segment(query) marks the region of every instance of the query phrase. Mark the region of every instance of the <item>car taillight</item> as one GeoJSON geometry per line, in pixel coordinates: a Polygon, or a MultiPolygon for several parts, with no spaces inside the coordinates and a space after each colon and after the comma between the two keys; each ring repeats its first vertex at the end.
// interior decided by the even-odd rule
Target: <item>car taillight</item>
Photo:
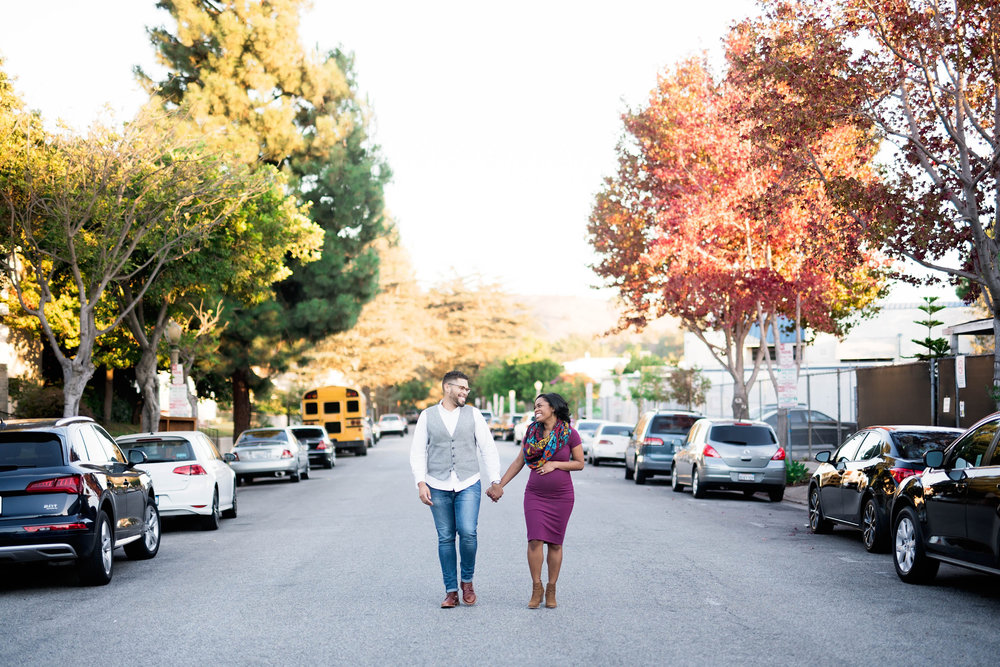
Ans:
{"type": "Polygon", "coordinates": [[[663,440],[659,438],[651,437],[646,437],[643,441],[643,445],[663,445],[663,440]]]}
{"type": "Polygon", "coordinates": [[[238,453],[234,450],[230,453],[232,454],[234,458],[233,461],[240,461],[240,459],[238,453]]]}
{"type": "Polygon", "coordinates": [[[284,449],[281,455],[281,458],[292,458],[293,456],[290,450],[288,449],[284,449]]]}
{"type": "Polygon", "coordinates": [[[613,445],[612,441],[605,439],[601,439],[598,444],[605,445],[613,445]]]}
{"type": "Polygon", "coordinates": [[[317,446],[317,450],[326,450],[327,448],[327,443],[323,441],[320,441],[317,446]]]}
{"type": "Polygon", "coordinates": [[[30,493],[58,493],[81,494],[83,485],[81,476],[77,475],[49,479],[32,482],[26,487],[25,492],[30,493]]]}
{"type": "Polygon", "coordinates": [[[923,470],[919,470],[907,468],[899,468],[895,467],[890,469],[890,473],[897,484],[901,483],[907,477],[920,474],[923,470]]]}
{"type": "Polygon", "coordinates": [[[24,530],[30,533],[56,531],[69,530],[82,530],[87,528],[86,524],[82,523],[71,523],[67,524],[40,525],[30,526],[24,526],[24,530]]]}
{"type": "Polygon", "coordinates": [[[783,448],[779,447],[777,451],[771,458],[771,460],[778,461],[785,460],[786,456],[786,452],[783,448]]]}
{"type": "Polygon", "coordinates": [[[207,475],[207,471],[199,464],[194,464],[190,465],[180,466],[173,469],[172,473],[183,475],[207,475]]]}
{"type": "Polygon", "coordinates": [[[714,457],[721,458],[717,451],[710,445],[705,445],[703,452],[703,456],[708,457],[714,457]]]}

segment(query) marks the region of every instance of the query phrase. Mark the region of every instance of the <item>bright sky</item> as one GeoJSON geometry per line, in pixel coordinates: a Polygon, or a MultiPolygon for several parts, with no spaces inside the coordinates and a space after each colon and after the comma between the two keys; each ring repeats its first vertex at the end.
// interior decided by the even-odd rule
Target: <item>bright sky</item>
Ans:
{"type": "MultiPolygon", "coordinates": [[[[731,22],[755,12],[752,0],[559,2],[512,0],[503,4],[432,0],[338,2],[316,0],[301,24],[304,43],[326,49],[340,45],[355,53],[359,84],[374,107],[377,138],[395,174],[386,199],[423,284],[453,274],[478,274],[515,294],[589,294],[598,279],[587,266],[595,261],[586,240],[586,226],[594,194],[615,168],[614,148],[621,130],[620,112],[644,101],[662,67],[704,50],[720,60],[720,40],[731,22]]],[[[149,70],[155,59],[143,27],[170,23],[170,17],[150,0],[0,0],[0,53],[20,95],[50,121],[59,118],[84,128],[109,104],[120,119],[127,119],[144,99],[130,71],[136,63],[149,70]]]]}

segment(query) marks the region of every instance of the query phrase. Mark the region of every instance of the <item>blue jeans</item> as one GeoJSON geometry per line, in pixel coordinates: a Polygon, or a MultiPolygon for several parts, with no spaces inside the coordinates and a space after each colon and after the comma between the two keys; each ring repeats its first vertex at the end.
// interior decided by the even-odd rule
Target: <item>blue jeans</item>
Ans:
{"type": "Polygon", "coordinates": [[[458,591],[456,576],[457,561],[455,545],[457,533],[459,540],[459,551],[461,558],[461,579],[464,583],[473,581],[477,548],[477,526],[481,497],[481,482],[477,482],[471,486],[458,492],[441,490],[430,488],[432,506],[430,507],[438,535],[438,553],[446,592],[458,591]]]}

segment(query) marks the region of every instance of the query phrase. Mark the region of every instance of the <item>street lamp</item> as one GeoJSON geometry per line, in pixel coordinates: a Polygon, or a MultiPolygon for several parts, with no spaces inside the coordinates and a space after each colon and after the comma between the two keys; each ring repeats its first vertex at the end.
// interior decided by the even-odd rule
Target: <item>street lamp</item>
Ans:
{"type": "Polygon", "coordinates": [[[537,396],[541,394],[542,385],[541,381],[536,380],[534,383],[535,392],[537,396]]]}
{"type": "Polygon", "coordinates": [[[180,325],[172,319],[167,322],[164,332],[165,337],[170,347],[169,353],[170,357],[170,380],[169,399],[167,416],[183,416],[177,413],[182,400],[186,399],[182,391],[186,394],[186,390],[183,386],[183,375],[179,370],[179,345],[183,331],[180,325]]]}

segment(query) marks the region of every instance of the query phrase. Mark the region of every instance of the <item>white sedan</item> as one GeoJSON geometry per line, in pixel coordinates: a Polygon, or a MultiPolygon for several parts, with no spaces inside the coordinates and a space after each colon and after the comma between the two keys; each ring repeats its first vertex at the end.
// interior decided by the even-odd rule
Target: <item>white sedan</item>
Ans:
{"type": "Polygon", "coordinates": [[[599,425],[605,423],[604,420],[592,419],[581,419],[573,425],[579,434],[581,439],[581,443],[584,455],[589,456],[593,437],[599,425]]]}
{"type": "Polygon", "coordinates": [[[607,422],[601,422],[595,431],[590,443],[589,462],[596,467],[603,461],[615,461],[625,463],[625,451],[633,431],[633,425],[625,423],[607,422]]]}
{"type": "Polygon", "coordinates": [[[237,514],[237,486],[234,472],[228,463],[232,454],[220,455],[213,442],[201,431],[164,431],[118,437],[117,442],[126,455],[133,449],[143,452],[148,459],[141,466],[152,478],[158,510],[161,516],[200,516],[204,530],[215,530],[219,528],[221,517],[235,518],[237,514]]]}

